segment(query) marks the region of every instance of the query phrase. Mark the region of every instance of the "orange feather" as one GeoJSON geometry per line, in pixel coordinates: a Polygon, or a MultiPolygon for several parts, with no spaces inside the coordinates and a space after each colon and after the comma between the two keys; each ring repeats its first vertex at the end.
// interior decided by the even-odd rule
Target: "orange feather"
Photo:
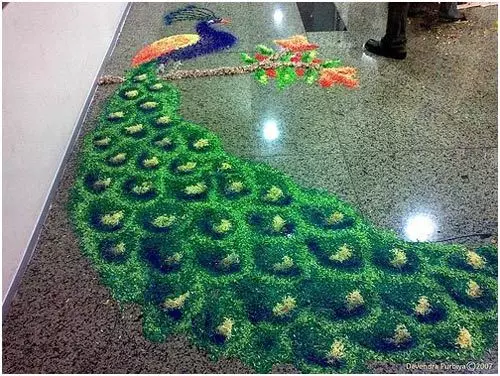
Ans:
{"type": "Polygon", "coordinates": [[[188,46],[194,44],[200,40],[200,36],[196,34],[182,34],[164,38],[153,43],[143,48],[136,54],[132,60],[132,66],[137,66],[144,63],[151,61],[157,58],[174,50],[180,49],[188,46]]]}

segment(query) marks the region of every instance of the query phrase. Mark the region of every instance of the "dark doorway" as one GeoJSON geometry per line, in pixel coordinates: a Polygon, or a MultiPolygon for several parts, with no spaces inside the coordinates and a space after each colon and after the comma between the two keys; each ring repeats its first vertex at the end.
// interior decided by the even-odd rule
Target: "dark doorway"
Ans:
{"type": "Polygon", "coordinates": [[[336,31],[346,31],[347,29],[338,12],[334,4],[335,3],[317,3],[313,2],[309,3],[301,3],[297,2],[297,4],[306,32],[336,31]]]}

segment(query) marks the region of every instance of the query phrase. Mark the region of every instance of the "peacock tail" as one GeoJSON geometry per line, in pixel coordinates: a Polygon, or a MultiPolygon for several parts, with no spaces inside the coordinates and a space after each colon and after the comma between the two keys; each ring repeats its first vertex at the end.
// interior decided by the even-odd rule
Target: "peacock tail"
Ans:
{"type": "Polygon", "coordinates": [[[367,221],[349,204],[326,192],[302,187],[283,173],[264,164],[248,161],[226,153],[219,138],[206,128],[182,118],[179,113],[180,95],[175,87],[159,80],[152,62],[132,69],[103,110],[93,131],[85,135],[78,174],[72,194],[71,215],[81,242],[81,248],[117,301],[140,304],[143,312],[143,333],[148,340],[162,342],[171,334],[184,334],[214,357],[236,357],[259,372],[269,372],[273,364],[292,364],[304,372],[364,372],[368,360],[407,362],[440,360],[467,361],[480,358],[496,341],[497,251],[493,245],[473,249],[458,245],[406,242],[392,232],[377,228],[367,221]]]}

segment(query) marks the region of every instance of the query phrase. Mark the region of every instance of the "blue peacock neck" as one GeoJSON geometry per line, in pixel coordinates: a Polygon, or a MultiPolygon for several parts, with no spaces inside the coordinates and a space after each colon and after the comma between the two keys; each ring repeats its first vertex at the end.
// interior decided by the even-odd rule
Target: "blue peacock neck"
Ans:
{"type": "Polygon", "coordinates": [[[196,31],[200,37],[200,42],[209,41],[213,43],[212,48],[213,50],[217,50],[230,47],[236,42],[236,38],[230,33],[215,29],[213,26],[215,24],[209,24],[208,21],[199,21],[196,26],[196,31]]]}
{"type": "Polygon", "coordinates": [[[177,50],[164,55],[159,58],[160,63],[166,64],[170,61],[180,61],[190,59],[207,54],[219,51],[231,47],[235,44],[237,39],[230,33],[214,29],[212,24],[208,23],[208,21],[199,21],[196,26],[196,31],[200,37],[200,40],[194,44],[177,50]]]}

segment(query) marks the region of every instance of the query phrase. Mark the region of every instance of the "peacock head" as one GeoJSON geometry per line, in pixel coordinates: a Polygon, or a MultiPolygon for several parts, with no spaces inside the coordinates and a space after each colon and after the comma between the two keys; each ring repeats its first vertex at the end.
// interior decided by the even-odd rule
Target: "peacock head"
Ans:
{"type": "Polygon", "coordinates": [[[231,23],[231,21],[229,19],[225,18],[216,18],[207,21],[207,24],[217,24],[226,25],[231,23]]]}
{"type": "Polygon", "coordinates": [[[204,43],[211,45],[213,51],[223,48],[227,48],[231,46],[236,42],[236,38],[229,33],[220,30],[216,30],[215,25],[225,25],[230,23],[228,19],[219,17],[211,10],[193,5],[190,5],[169,13],[164,16],[164,21],[166,26],[172,25],[173,23],[183,21],[196,21],[196,33],[184,34],[169,36],[154,42],[144,47],[136,54],[132,60],[132,66],[136,67],[142,64],[155,60],[159,61],[159,69],[170,60],[172,55],[176,51],[178,51],[177,61],[182,54],[182,59],[188,59],[203,53],[205,47],[196,46],[200,40],[204,40],[204,43]],[[186,51],[181,51],[187,47],[192,47],[186,51]]]}

